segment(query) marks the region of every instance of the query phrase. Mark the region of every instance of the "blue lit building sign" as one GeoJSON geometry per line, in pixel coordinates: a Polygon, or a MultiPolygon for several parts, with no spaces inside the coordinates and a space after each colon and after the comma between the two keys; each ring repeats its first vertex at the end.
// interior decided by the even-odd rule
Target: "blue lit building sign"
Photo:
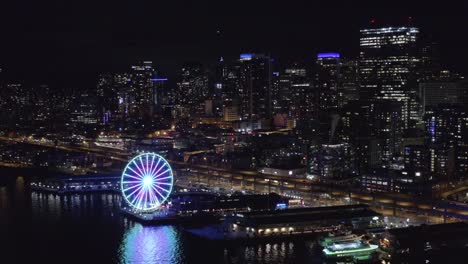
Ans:
{"type": "Polygon", "coordinates": [[[287,204],[285,203],[278,203],[277,205],[276,203],[276,208],[274,209],[279,210],[287,209],[287,204]]]}
{"type": "Polygon", "coordinates": [[[165,78],[155,78],[151,79],[151,81],[166,81],[169,79],[165,78]]]}
{"type": "Polygon", "coordinates": [[[338,53],[319,53],[317,56],[317,58],[340,58],[340,54],[338,53]]]}
{"type": "Polygon", "coordinates": [[[243,53],[245,54],[240,54],[240,59],[243,60],[251,60],[254,55],[253,53],[243,53]]]}

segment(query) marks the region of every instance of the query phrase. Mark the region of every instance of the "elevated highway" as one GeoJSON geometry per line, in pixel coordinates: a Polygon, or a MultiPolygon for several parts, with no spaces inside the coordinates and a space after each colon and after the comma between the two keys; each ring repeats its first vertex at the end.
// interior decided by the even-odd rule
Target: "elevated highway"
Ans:
{"type": "MultiPolygon", "coordinates": [[[[369,193],[359,190],[348,188],[341,186],[334,186],[328,185],[302,178],[263,174],[252,170],[240,170],[203,165],[192,164],[180,161],[169,161],[174,168],[177,177],[185,178],[195,182],[205,183],[214,186],[218,186],[230,188],[237,190],[244,190],[263,193],[274,192],[281,194],[293,196],[298,196],[309,202],[313,202],[313,194],[320,193],[327,193],[336,197],[347,197],[351,199],[378,207],[386,208],[399,209],[420,214],[426,214],[444,217],[445,218],[451,217],[468,220],[468,205],[450,202],[446,200],[436,200],[420,199],[407,195],[396,193],[369,193]]],[[[45,142],[32,141],[22,138],[16,138],[0,137],[0,140],[5,141],[29,144],[54,148],[66,151],[75,151],[80,152],[93,153],[101,157],[107,158],[126,163],[132,155],[123,151],[93,146],[72,146],[56,145],[45,142]]],[[[468,186],[463,186],[458,189],[453,191],[458,192],[468,189],[468,186]]]]}

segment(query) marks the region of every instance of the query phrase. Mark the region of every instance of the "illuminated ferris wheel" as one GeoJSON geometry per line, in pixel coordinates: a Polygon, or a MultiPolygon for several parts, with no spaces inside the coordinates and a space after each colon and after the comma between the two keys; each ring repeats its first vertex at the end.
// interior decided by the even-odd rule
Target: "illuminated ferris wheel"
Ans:
{"type": "Polygon", "coordinates": [[[123,197],[129,205],[135,209],[145,211],[158,209],[167,199],[172,190],[173,182],[173,172],[168,162],[162,157],[154,153],[144,153],[133,158],[126,166],[122,174],[121,181],[121,189],[123,197]]]}

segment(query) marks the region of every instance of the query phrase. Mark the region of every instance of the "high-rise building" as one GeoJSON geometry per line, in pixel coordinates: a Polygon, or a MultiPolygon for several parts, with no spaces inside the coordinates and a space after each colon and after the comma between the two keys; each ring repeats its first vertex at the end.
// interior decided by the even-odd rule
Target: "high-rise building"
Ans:
{"type": "Polygon", "coordinates": [[[419,45],[420,46],[419,50],[420,54],[420,60],[418,72],[419,76],[418,75],[419,82],[431,82],[439,79],[441,69],[441,65],[439,60],[439,56],[438,47],[437,43],[426,37],[428,36],[423,36],[419,45]]]}
{"type": "Polygon", "coordinates": [[[190,64],[182,67],[180,73],[180,78],[177,83],[177,91],[175,99],[180,111],[182,115],[186,116],[193,117],[197,115],[203,115],[205,111],[205,101],[209,94],[209,86],[208,77],[201,64],[190,64]]]}
{"type": "MultiPolygon", "coordinates": [[[[468,145],[468,109],[463,105],[443,105],[441,104],[436,107],[428,108],[425,115],[426,133],[426,146],[432,151],[431,156],[434,160],[438,160],[442,162],[433,162],[433,164],[440,164],[439,169],[439,176],[446,176],[450,179],[454,174],[458,177],[462,177],[466,176],[467,168],[466,166],[468,158],[466,150],[468,145]]],[[[430,168],[434,171],[437,172],[436,168],[430,168]]]]}
{"type": "Polygon", "coordinates": [[[314,85],[317,93],[316,101],[317,99],[317,111],[327,111],[343,107],[347,102],[359,99],[358,88],[358,62],[355,60],[343,59],[339,53],[320,53],[317,55],[316,66],[316,72],[314,85]]]}
{"type": "Polygon", "coordinates": [[[339,53],[321,53],[317,54],[316,67],[317,65],[314,86],[316,92],[315,109],[315,113],[318,115],[329,112],[338,108],[338,90],[340,79],[340,66],[341,62],[339,53]]]}
{"type": "Polygon", "coordinates": [[[158,78],[157,73],[153,66],[151,61],[144,61],[132,66],[129,71],[124,73],[102,74],[99,76],[97,86],[97,107],[98,121],[100,125],[110,126],[119,130],[144,128],[151,124],[154,116],[163,104],[171,101],[164,96],[172,97],[166,93],[164,86],[165,78],[158,78]]]}
{"type": "Polygon", "coordinates": [[[312,83],[307,74],[307,70],[303,67],[296,63],[287,67],[283,73],[277,72],[273,74],[274,80],[272,88],[272,102],[273,112],[276,114],[287,114],[288,116],[296,119],[301,118],[305,118],[312,113],[313,97],[314,96],[312,83]]]}
{"type": "Polygon", "coordinates": [[[247,54],[241,54],[239,59],[240,67],[239,93],[241,98],[240,103],[240,112],[243,119],[251,121],[261,119],[269,119],[272,115],[271,93],[272,79],[272,59],[268,56],[261,54],[255,54],[249,53],[247,54]]]}
{"type": "Polygon", "coordinates": [[[128,80],[128,91],[130,99],[130,105],[129,110],[131,115],[141,116],[145,115],[150,117],[154,112],[155,103],[156,95],[156,89],[154,81],[153,81],[156,77],[156,71],[153,67],[151,61],[143,61],[142,63],[132,66],[130,73],[132,78],[128,80]]]}
{"type": "Polygon", "coordinates": [[[291,97],[292,93],[291,91],[292,81],[290,76],[286,74],[280,74],[279,72],[275,72],[273,77],[272,94],[272,108],[273,114],[278,114],[289,113],[291,104],[291,97]]]}
{"type": "Polygon", "coordinates": [[[221,100],[222,108],[234,106],[239,108],[241,96],[239,92],[240,88],[240,67],[239,63],[231,64],[227,64],[222,57],[218,62],[215,73],[214,94],[221,100]]]}
{"type": "Polygon", "coordinates": [[[398,101],[402,103],[402,114],[405,128],[410,128],[421,119],[421,117],[417,95],[417,68],[419,61],[417,42],[419,29],[415,27],[384,27],[378,28],[364,29],[360,31],[360,58],[359,62],[360,88],[360,98],[363,100],[373,100],[377,99],[398,101]]]}
{"type": "Polygon", "coordinates": [[[348,102],[360,99],[359,98],[359,81],[358,60],[352,60],[342,59],[340,69],[340,79],[338,87],[337,95],[338,105],[339,108],[343,108],[348,102]]]}
{"type": "MultiPolygon", "coordinates": [[[[399,155],[403,132],[402,127],[401,102],[386,100],[376,100],[374,101],[354,101],[346,106],[342,112],[342,131],[340,136],[342,141],[350,143],[354,153],[368,157],[374,157],[379,156],[381,159],[377,164],[374,158],[372,162],[365,161],[370,165],[374,166],[381,165],[388,165],[394,157],[399,155]],[[379,149],[378,154],[362,153],[370,151],[376,153],[377,146],[379,149]]],[[[360,165],[357,167],[364,167],[360,165]]]]}

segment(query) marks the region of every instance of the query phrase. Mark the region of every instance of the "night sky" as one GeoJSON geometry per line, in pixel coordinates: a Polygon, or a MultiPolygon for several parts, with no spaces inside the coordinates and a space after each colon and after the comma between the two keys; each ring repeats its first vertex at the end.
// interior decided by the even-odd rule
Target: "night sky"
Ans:
{"type": "Polygon", "coordinates": [[[413,23],[439,43],[443,62],[462,73],[468,73],[468,3],[449,4],[449,0],[432,3],[425,1],[313,1],[236,1],[232,0],[206,1],[146,0],[118,1],[96,0],[89,4],[85,1],[26,1],[16,0],[1,2],[0,30],[2,35],[0,43],[0,65],[9,78],[34,83],[46,83],[59,86],[92,87],[98,72],[124,70],[136,60],[152,60],[163,75],[173,77],[178,66],[186,62],[201,62],[207,65],[212,65],[221,54],[230,59],[242,52],[258,52],[269,53],[279,61],[312,61],[317,51],[340,51],[346,57],[355,57],[358,53],[359,29],[367,26],[370,19],[375,18],[377,22],[388,21],[405,22],[410,15],[413,19],[413,23]]]}

